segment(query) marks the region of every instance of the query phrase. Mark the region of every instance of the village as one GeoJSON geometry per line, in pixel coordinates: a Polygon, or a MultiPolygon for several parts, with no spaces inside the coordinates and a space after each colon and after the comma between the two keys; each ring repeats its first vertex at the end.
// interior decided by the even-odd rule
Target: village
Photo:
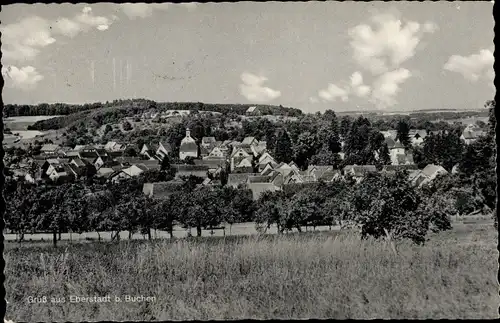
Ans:
{"type": "MultiPolygon", "coordinates": [[[[405,169],[408,173],[408,180],[414,185],[419,187],[434,180],[438,175],[449,173],[442,165],[429,164],[422,169],[418,169],[411,152],[398,140],[396,130],[381,131],[389,151],[390,163],[378,169],[375,165],[346,165],[338,170],[332,165],[307,165],[307,169],[302,169],[294,162],[277,162],[272,151],[267,149],[266,141],[260,141],[253,137],[246,137],[241,141],[228,140],[218,141],[213,137],[194,138],[187,127],[180,145],[178,155],[173,156],[172,144],[166,141],[153,142],[131,149],[137,152],[134,156],[126,155],[126,151],[132,147],[128,144],[111,141],[103,145],[79,145],[68,147],[52,144],[43,144],[39,154],[24,159],[9,167],[14,175],[31,183],[46,181],[57,183],[70,182],[86,176],[94,176],[105,181],[116,183],[123,179],[137,177],[146,171],[160,171],[165,160],[177,160],[178,163],[167,164],[175,173],[175,179],[166,182],[144,183],[143,193],[150,197],[161,199],[169,195],[191,175],[202,179],[201,186],[215,186],[226,185],[231,187],[251,190],[254,200],[258,200],[264,191],[278,191],[290,184],[302,184],[353,179],[358,183],[370,172],[392,172],[405,169]]],[[[408,136],[413,147],[422,147],[425,137],[440,131],[428,131],[421,129],[411,129],[408,136]]],[[[474,125],[470,125],[465,128],[460,139],[468,146],[485,133],[474,125]]],[[[258,118],[263,116],[256,107],[249,107],[246,115],[258,118]]],[[[344,159],[345,152],[339,152],[340,159],[344,159]]],[[[455,166],[450,172],[457,171],[455,166]]],[[[344,140],[340,145],[344,148],[344,140]]]]}

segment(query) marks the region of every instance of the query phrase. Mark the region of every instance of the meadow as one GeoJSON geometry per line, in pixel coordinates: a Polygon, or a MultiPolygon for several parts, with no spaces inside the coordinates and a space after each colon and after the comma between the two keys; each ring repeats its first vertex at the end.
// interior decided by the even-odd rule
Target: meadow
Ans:
{"type": "Polygon", "coordinates": [[[359,235],[349,231],[311,232],[271,235],[209,237],[169,240],[107,242],[70,245],[52,248],[49,243],[45,246],[6,244],[4,255],[6,262],[6,297],[9,302],[6,317],[15,321],[150,320],[313,318],[354,319],[389,318],[424,319],[428,318],[487,319],[498,318],[498,271],[497,232],[491,223],[486,225],[455,224],[453,230],[430,235],[424,247],[405,242],[396,243],[395,251],[387,241],[360,240],[359,235]],[[83,297],[110,296],[110,303],[70,303],[71,295],[83,297]],[[28,303],[30,297],[47,297],[47,303],[28,303]],[[143,296],[134,302],[125,302],[126,295],[143,296]],[[116,303],[115,296],[123,300],[116,303]]]}

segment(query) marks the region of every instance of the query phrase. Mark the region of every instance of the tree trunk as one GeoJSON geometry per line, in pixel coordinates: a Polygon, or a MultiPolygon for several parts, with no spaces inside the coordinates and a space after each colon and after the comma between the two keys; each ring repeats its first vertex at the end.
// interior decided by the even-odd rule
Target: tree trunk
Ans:
{"type": "Polygon", "coordinates": [[[128,239],[131,240],[132,238],[132,232],[130,229],[129,232],[128,239]]]}
{"type": "Polygon", "coordinates": [[[281,225],[277,224],[277,233],[280,234],[281,234],[280,226],[281,225]]]}
{"type": "Polygon", "coordinates": [[[58,235],[58,239],[60,242],[61,238],[61,232],[59,229],[58,235]]]}
{"type": "Polygon", "coordinates": [[[296,227],[298,231],[298,232],[302,232],[302,230],[300,226],[301,225],[297,225],[296,227]]]}
{"type": "Polygon", "coordinates": [[[101,237],[99,231],[97,231],[98,237],[98,241],[101,241],[101,237]]]}
{"type": "Polygon", "coordinates": [[[230,223],[229,231],[229,235],[231,235],[232,229],[232,223],[230,223]]]}
{"type": "Polygon", "coordinates": [[[155,227],[154,232],[154,238],[157,239],[157,230],[155,227]]]}
{"type": "Polygon", "coordinates": [[[151,229],[148,229],[147,236],[148,234],[148,240],[152,240],[151,229]]]}
{"type": "Polygon", "coordinates": [[[57,245],[57,231],[54,230],[53,233],[53,246],[56,247],[57,245]]]}
{"type": "Polygon", "coordinates": [[[168,230],[170,237],[170,239],[173,239],[174,238],[173,233],[173,228],[171,225],[168,230]]]}
{"type": "Polygon", "coordinates": [[[201,237],[202,233],[202,229],[201,226],[197,226],[197,236],[200,237],[201,237]]]}

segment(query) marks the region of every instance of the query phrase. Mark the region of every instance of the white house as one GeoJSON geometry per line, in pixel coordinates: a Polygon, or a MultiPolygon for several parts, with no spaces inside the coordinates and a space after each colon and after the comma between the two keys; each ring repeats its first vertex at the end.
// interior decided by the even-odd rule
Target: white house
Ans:
{"type": "Polygon", "coordinates": [[[186,136],[182,139],[179,152],[179,157],[182,161],[188,157],[198,158],[198,146],[196,143],[195,139],[191,137],[189,128],[187,128],[186,131],[186,136]]]}

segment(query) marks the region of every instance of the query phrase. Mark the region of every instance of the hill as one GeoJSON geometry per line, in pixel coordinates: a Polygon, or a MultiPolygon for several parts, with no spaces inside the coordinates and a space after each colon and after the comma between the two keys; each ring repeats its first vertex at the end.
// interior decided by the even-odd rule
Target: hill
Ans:
{"type": "Polygon", "coordinates": [[[44,104],[33,106],[5,105],[5,112],[6,116],[25,115],[29,113],[37,113],[37,115],[62,115],[52,119],[40,121],[30,126],[30,130],[48,130],[59,129],[71,126],[76,123],[84,122],[85,124],[99,127],[105,124],[119,122],[121,119],[135,117],[146,112],[154,112],[163,113],[173,110],[178,110],[216,112],[224,114],[244,115],[247,110],[250,106],[256,106],[260,108],[263,114],[280,116],[295,117],[302,115],[302,111],[298,109],[280,106],[266,105],[234,104],[206,104],[199,102],[155,102],[150,100],[140,99],[133,100],[116,100],[111,103],[107,102],[103,104],[99,103],[80,105],[70,105],[56,104],[50,105],[44,104]]]}

